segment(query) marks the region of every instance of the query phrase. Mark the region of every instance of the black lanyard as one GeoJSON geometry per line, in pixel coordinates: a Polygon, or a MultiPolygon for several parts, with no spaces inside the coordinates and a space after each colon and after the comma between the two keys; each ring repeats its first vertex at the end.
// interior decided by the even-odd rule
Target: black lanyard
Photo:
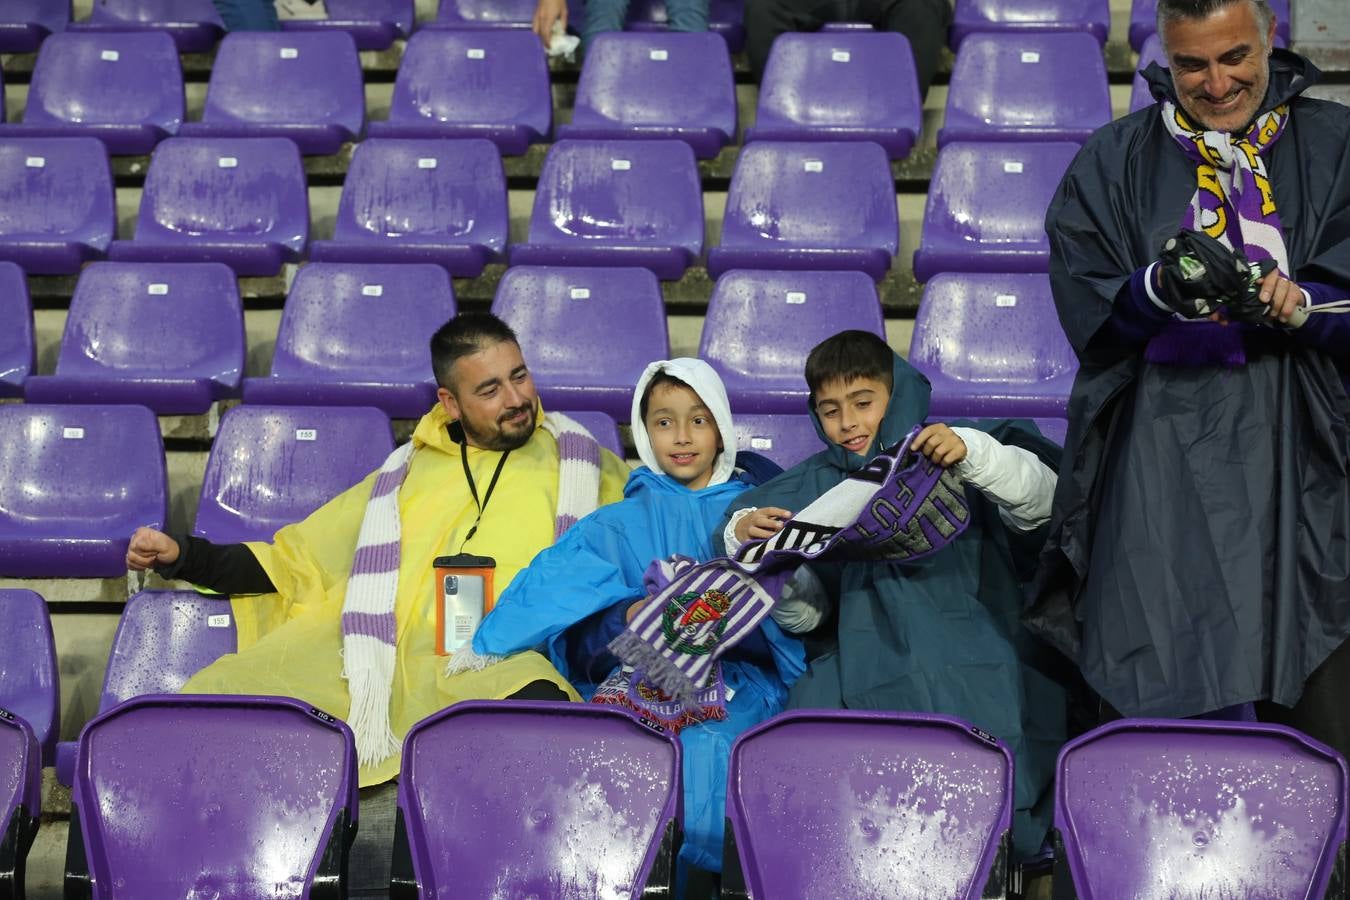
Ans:
{"type": "Polygon", "coordinates": [[[510,451],[503,452],[495,469],[484,496],[480,502],[475,483],[467,457],[468,444],[464,441],[461,445],[461,458],[464,472],[468,486],[477,508],[477,516],[468,533],[461,544],[460,551],[474,536],[494,490],[510,451]]]}

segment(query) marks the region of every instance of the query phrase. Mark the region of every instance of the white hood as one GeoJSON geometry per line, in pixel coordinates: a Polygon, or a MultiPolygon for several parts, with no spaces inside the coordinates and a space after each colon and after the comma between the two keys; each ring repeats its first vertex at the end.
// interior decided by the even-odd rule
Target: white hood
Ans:
{"type": "Polygon", "coordinates": [[[654,472],[664,472],[652,447],[641,412],[641,400],[648,384],[658,372],[664,371],[688,385],[695,391],[712,414],[720,433],[724,450],[718,455],[708,486],[720,484],[728,481],[735,470],[736,440],[728,397],[720,377],[708,363],[692,357],[656,361],[648,365],[637,382],[632,400],[630,420],[632,435],[640,460],[654,472]]]}

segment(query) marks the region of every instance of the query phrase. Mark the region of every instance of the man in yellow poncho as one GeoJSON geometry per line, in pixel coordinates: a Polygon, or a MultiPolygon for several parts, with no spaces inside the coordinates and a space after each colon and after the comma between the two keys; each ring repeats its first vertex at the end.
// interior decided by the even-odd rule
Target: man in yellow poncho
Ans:
{"type": "MultiPolygon", "coordinates": [[[[139,528],[130,543],[126,562],[133,571],[153,567],[161,574],[230,594],[238,631],[238,650],[197,673],[183,689],[188,693],[227,693],[295,696],[347,720],[357,735],[361,787],[383,784],[398,775],[400,742],[414,722],[463,699],[580,699],[544,656],[527,652],[484,670],[445,675],[445,658],[436,654],[434,559],[461,552],[494,557],[498,592],[565,528],[597,506],[621,499],[629,468],[564,417],[544,415],[514,332],[493,315],[465,313],[443,325],[430,342],[440,402],[420,420],[410,444],[397,449],[381,468],[301,521],[280,529],[272,541],[218,546],[197,538],[139,528]]],[[[368,811],[375,794],[362,791],[361,833],[373,832],[368,811]]],[[[392,811],[393,791],[384,790],[379,799],[392,811]]]]}

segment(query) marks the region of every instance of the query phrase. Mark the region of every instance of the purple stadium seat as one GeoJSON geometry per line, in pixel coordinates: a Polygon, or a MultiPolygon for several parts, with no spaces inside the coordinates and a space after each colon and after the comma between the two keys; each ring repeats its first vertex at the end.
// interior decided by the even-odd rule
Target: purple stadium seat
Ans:
{"type": "Polygon", "coordinates": [[[743,733],[732,748],[727,787],[727,839],[723,878],[723,897],[771,897],[777,900],[834,897],[980,898],[1005,896],[1007,854],[1013,802],[1012,755],[994,737],[955,718],[931,714],[808,710],[784,713],[743,733]]]}
{"type": "Polygon", "coordinates": [[[1013,33],[1005,34],[973,34],[964,41],[953,67],[943,125],[937,139],[939,148],[954,141],[1073,141],[1081,144],[1098,128],[1111,120],[1112,111],[1102,47],[1092,36],[1085,33],[1013,33]]]}
{"type": "Polygon", "coordinates": [[[908,360],[928,378],[932,385],[931,415],[946,417],[1064,417],[1078,362],[1059,324],[1046,274],[943,273],[927,282],[916,319],[908,360]]]}
{"type": "Polygon", "coordinates": [[[862,270],[878,281],[884,277],[899,247],[899,231],[895,188],[885,150],[873,143],[790,143],[758,142],[743,147],[731,180],[720,245],[709,250],[707,272],[715,278],[734,268],[768,269],[862,270]]]}
{"type": "Polygon", "coordinates": [[[482,139],[453,140],[369,139],[356,146],[339,201],[334,240],[313,243],[311,260],[372,263],[435,262],[455,276],[477,277],[487,263],[500,259],[505,249],[508,229],[506,183],[499,152],[490,141],[482,139]]]}
{"type": "Polygon", "coordinates": [[[48,609],[44,598],[34,591],[21,589],[0,590],[0,671],[0,707],[22,718],[31,729],[41,751],[40,765],[50,765],[54,761],[60,726],[60,694],[57,661],[48,609]]]}
{"type": "Polygon", "coordinates": [[[218,263],[139,264],[106,262],[92,264],[82,272],[71,300],[54,375],[29,377],[25,387],[27,401],[43,403],[126,403],[147,406],[159,415],[205,413],[216,400],[238,397],[245,353],[243,313],[236,279],[228,267],[218,263]]]}
{"type": "MultiPolygon", "coordinates": [[[[1142,53],[1142,48],[1147,38],[1156,33],[1156,0],[1133,0],[1131,11],[1128,38],[1131,48],[1142,53]]],[[[1285,42],[1290,41],[1290,0],[1268,0],[1277,20],[1277,37],[1285,42]]]]}
{"type": "MultiPolygon", "coordinates": [[[[745,30],[743,22],[744,0],[709,0],[709,31],[721,35],[725,41],[729,52],[738,53],[743,49],[745,41],[745,30]]],[[[667,12],[664,0],[632,0],[627,27],[638,31],[665,30],[668,26],[667,12]]],[[[580,26],[580,18],[575,23],[580,26]]]]}
{"type": "Polygon", "coordinates": [[[396,265],[313,263],[298,270],[283,309],[270,376],[244,380],[244,402],[281,405],[375,406],[396,419],[421,417],[437,400],[428,336],[457,313],[451,280],[444,268],[429,264],[400,264],[396,265]]]}
{"type": "Polygon", "coordinates": [[[928,192],[919,249],[914,254],[913,270],[916,280],[923,283],[940,272],[1047,272],[1050,251],[1044,227],[1045,212],[1063,174],[1080,147],[1072,143],[959,142],[946,145],[939,154],[928,192]]]}
{"type": "Polygon", "coordinates": [[[420,897],[673,897],[674,853],[679,831],[681,754],[678,741],[617,709],[590,704],[465,701],[414,724],[405,739],[398,790],[399,832],[396,836],[391,890],[420,891],[420,897]]]}
{"type": "Polygon", "coordinates": [[[538,182],[529,230],[529,242],[510,247],[511,265],[644,266],[664,280],[677,280],[702,253],[704,226],[701,184],[694,153],[687,143],[669,140],[594,141],[564,140],[552,144],[538,182]]]}
{"type": "Polygon", "coordinates": [[[235,32],[222,39],[213,63],[201,122],[185,123],[180,132],[183,136],[240,137],[276,137],[292,139],[305,155],[335,154],[345,142],[358,140],[365,127],[365,103],[363,77],[358,53],[351,36],[341,31],[301,33],[259,32],[235,32]]]}
{"type": "Polygon", "coordinates": [[[922,109],[913,54],[907,39],[898,33],[863,30],[782,34],[773,43],[760,89],[755,125],[747,130],[746,141],[843,140],[871,141],[882,145],[892,159],[908,156],[921,129],[922,109]]]}
{"type": "Polygon", "coordinates": [[[1015,4],[1002,0],[956,0],[949,42],[954,51],[958,50],[966,36],[973,33],[1078,31],[1090,33],[1100,46],[1105,44],[1110,24],[1110,5],[1108,0],[1016,0],[1015,4]]]}
{"type": "Polygon", "coordinates": [[[95,0],[90,17],[86,20],[71,23],[68,27],[73,31],[165,31],[173,38],[180,52],[192,53],[209,51],[225,30],[224,23],[211,0],[95,0]]]}
{"type": "Polygon", "coordinates": [[[71,0],[6,0],[0,7],[0,53],[30,53],[36,51],[48,35],[63,31],[68,27],[71,15],[71,0]]]}
{"type": "MultiPolygon", "coordinates": [[[[224,655],[237,651],[237,632],[229,603],[224,598],[187,591],[142,591],[129,598],[122,612],[109,657],[97,712],[102,713],[129,699],[144,695],[177,693],[195,673],[224,655]]],[[[78,741],[58,743],[55,765],[58,782],[71,786],[75,771],[78,741]]]]}
{"type": "Polygon", "coordinates": [[[638,268],[574,268],[512,267],[506,271],[499,283],[491,310],[515,330],[523,347],[527,348],[531,371],[546,410],[599,410],[624,423],[630,418],[633,385],[650,361],[670,357],[665,308],[660,288],[651,272],[638,268]]]}
{"type": "Polygon", "coordinates": [[[152,157],[145,180],[134,240],[114,242],[109,257],[116,260],[162,262],[224,262],[239,275],[276,275],[284,263],[298,261],[308,241],[309,221],[307,185],[300,154],[294,142],[281,138],[174,138],[161,142],[152,157]]]}
{"type": "Polygon", "coordinates": [[[285,32],[308,31],[340,31],[350,34],[359,50],[384,50],[390,47],[396,39],[409,37],[414,27],[414,0],[326,0],[327,19],[288,19],[280,21],[285,32]]]}
{"type": "Polygon", "coordinates": [[[0,262],[0,321],[6,324],[0,332],[0,397],[22,397],[24,382],[36,370],[34,322],[26,279],[22,269],[12,262],[0,262]]]}
{"type": "Polygon", "coordinates": [[[592,411],[568,411],[566,415],[587,429],[596,440],[602,449],[607,449],[621,459],[625,459],[625,450],[620,435],[618,425],[614,418],[607,413],[592,411]]]}
{"type": "Polygon", "coordinates": [[[25,862],[39,826],[41,786],[41,769],[40,752],[31,728],[22,718],[0,707],[0,896],[21,898],[25,896],[25,862]]]}
{"type": "Polygon", "coordinates": [[[592,139],[669,138],[687,141],[699,158],[711,158],[736,138],[737,114],[735,90],[730,59],[724,41],[709,33],[605,33],[594,37],[581,72],[572,123],[559,126],[558,137],[592,139]]]}
{"type": "Polygon", "coordinates": [[[112,177],[105,146],[95,138],[5,138],[0,130],[0,259],[19,263],[29,274],[69,274],[77,272],[85,261],[102,257],[111,243],[117,225],[112,177]]]}
{"type": "Polygon", "coordinates": [[[722,376],[734,412],[801,414],[807,411],[807,389],[802,372],[810,348],[841,330],[860,329],[885,337],[883,316],[875,285],[861,272],[753,271],[742,270],[725,273],[714,287],[703,325],[699,354],[722,376]]]}
{"type": "Polygon", "coordinates": [[[804,412],[800,414],[786,413],[757,415],[753,414],[737,414],[734,418],[735,428],[739,450],[756,452],[770,459],[785,469],[789,468],[820,451],[824,448],[811,417],[804,412]]]}
{"type": "Polygon", "coordinates": [[[372,137],[486,138],[494,142],[502,154],[523,155],[529,144],[547,141],[552,127],[552,97],[546,57],[536,36],[524,30],[482,29],[474,31],[422,30],[409,39],[400,64],[391,102],[389,121],[370,122],[369,132],[372,137]]]}
{"type": "MultiPolygon", "coordinates": [[[[436,21],[424,27],[435,28],[472,29],[486,28],[530,29],[537,0],[440,0],[436,21]]],[[[574,19],[573,24],[579,26],[581,19],[574,19]]]]}
{"type": "Polygon", "coordinates": [[[351,731],[343,721],[297,700],[281,697],[152,695],[131,700],[92,719],[81,733],[72,802],[66,883],[100,898],[230,897],[239,900],[290,897],[344,896],[347,855],[357,820],[357,764],[351,731]]]}
{"type": "Polygon", "coordinates": [[[1056,778],[1055,823],[1062,845],[1056,849],[1056,896],[1062,879],[1084,900],[1132,897],[1330,898],[1329,883],[1342,877],[1346,856],[1347,763],[1333,750],[1291,729],[1275,725],[1184,720],[1125,719],[1111,723],[1071,741],[1060,752],[1056,778]]]}
{"type": "Polygon", "coordinates": [[[1139,58],[1132,84],[1129,111],[1134,112],[1145,107],[1152,106],[1155,101],[1141,72],[1153,62],[1157,62],[1160,66],[1167,67],[1167,61],[1162,50],[1160,37],[1155,33],[1149,35],[1144,41],[1139,53],[1139,58]]]}
{"type": "Polygon", "coordinates": [[[157,32],[136,33],[64,33],[54,35],[43,43],[33,72],[22,124],[8,126],[0,133],[9,136],[89,136],[101,139],[111,154],[148,154],[159,141],[178,132],[184,116],[184,91],[178,51],[170,36],[157,32]]]}
{"type": "Polygon", "coordinates": [[[167,519],[167,482],[163,446],[156,416],[145,407],[80,405],[54,406],[26,404],[0,406],[0,497],[0,577],[114,577],[126,574],[125,553],[131,533],[139,526],[163,527],[167,519]]]}
{"type": "Polygon", "coordinates": [[[271,540],[277,529],[301,519],[378,468],[394,447],[389,418],[380,410],[367,407],[281,407],[244,405],[230,409],[223,417],[207,461],[193,534],[219,544],[271,540]]]}

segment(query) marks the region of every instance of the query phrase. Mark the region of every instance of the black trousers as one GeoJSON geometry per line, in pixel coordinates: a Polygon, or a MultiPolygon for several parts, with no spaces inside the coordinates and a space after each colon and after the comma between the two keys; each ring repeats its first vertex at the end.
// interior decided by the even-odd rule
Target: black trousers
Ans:
{"type": "Polygon", "coordinates": [[[772,43],[779,34],[796,31],[814,32],[831,22],[867,22],[877,29],[898,32],[908,38],[914,53],[921,96],[925,97],[938,67],[952,17],[951,0],[747,0],[745,11],[746,49],[756,81],[762,77],[772,43]]]}

